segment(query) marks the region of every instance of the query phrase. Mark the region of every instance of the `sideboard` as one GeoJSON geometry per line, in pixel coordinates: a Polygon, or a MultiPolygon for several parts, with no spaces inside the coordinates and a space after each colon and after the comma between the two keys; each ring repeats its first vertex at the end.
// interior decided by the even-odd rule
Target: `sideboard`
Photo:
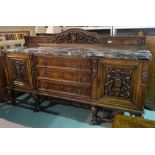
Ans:
{"type": "Polygon", "coordinates": [[[8,49],[4,54],[5,60],[5,70],[7,78],[7,88],[10,95],[12,104],[16,104],[16,99],[13,92],[18,91],[27,92],[33,95],[36,102],[36,107],[39,111],[41,103],[40,96],[46,96],[58,99],[62,99],[72,103],[73,102],[88,105],[92,111],[92,123],[96,124],[99,119],[98,112],[100,109],[114,111],[129,112],[137,116],[141,116],[143,113],[145,87],[147,82],[148,69],[148,64],[152,57],[150,52],[145,45],[145,37],[104,37],[94,33],[79,29],[70,29],[58,34],[54,34],[53,36],[25,37],[25,47],[17,47],[8,49]]]}

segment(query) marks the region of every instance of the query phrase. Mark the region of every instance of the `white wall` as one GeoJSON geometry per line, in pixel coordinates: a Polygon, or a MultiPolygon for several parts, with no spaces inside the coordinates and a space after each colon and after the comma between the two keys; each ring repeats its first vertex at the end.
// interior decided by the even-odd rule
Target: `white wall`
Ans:
{"type": "Polygon", "coordinates": [[[59,33],[62,31],[62,28],[58,26],[48,26],[48,28],[45,28],[45,26],[36,26],[36,33],[46,33],[50,34],[59,33]]]}

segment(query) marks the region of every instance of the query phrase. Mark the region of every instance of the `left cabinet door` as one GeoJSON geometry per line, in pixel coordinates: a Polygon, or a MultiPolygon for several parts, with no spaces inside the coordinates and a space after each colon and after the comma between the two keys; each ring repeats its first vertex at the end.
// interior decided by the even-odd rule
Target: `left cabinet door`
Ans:
{"type": "Polygon", "coordinates": [[[18,89],[31,90],[33,89],[32,76],[32,71],[31,67],[30,56],[25,54],[8,54],[10,53],[6,54],[6,69],[8,85],[9,87],[18,89]]]}

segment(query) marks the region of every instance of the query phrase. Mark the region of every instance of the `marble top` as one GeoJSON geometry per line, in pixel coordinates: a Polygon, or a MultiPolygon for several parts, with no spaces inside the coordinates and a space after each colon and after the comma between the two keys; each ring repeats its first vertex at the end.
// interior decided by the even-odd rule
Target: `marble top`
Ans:
{"type": "Polygon", "coordinates": [[[150,51],[144,46],[140,46],[126,45],[125,46],[121,45],[119,46],[91,46],[66,46],[60,47],[62,46],[46,47],[35,47],[31,48],[27,47],[13,47],[7,50],[6,52],[17,53],[24,53],[38,55],[44,55],[63,56],[84,57],[99,57],[112,58],[127,59],[146,60],[150,60],[152,59],[152,55],[150,51]]]}

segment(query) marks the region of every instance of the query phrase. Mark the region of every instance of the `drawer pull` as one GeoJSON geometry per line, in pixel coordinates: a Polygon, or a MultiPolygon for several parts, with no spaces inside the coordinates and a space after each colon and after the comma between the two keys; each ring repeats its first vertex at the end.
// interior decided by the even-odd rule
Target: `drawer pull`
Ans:
{"type": "Polygon", "coordinates": [[[35,64],[38,64],[38,60],[36,58],[35,60],[35,64]]]}
{"type": "Polygon", "coordinates": [[[59,88],[60,89],[62,90],[64,87],[63,85],[60,85],[59,88]]]}
{"type": "Polygon", "coordinates": [[[76,64],[75,67],[81,69],[81,64],[76,64]]]}
{"type": "Polygon", "coordinates": [[[45,59],[44,64],[45,67],[47,65],[47,61],[45,59]]]}
{"type": "Polygon", "coordinates": [[[82,94],[82,90],[80,89],[78,89],[78,94],[81,95],[82,94]]]}
{"type": "Polygon", "coordinates": [[[81,82],[81,78],[82,77],[78,76],[77,81],[80,82],[81,82]]]}
{"type": "Polygon", "coordinates": [[[90,64],[88,63],[87,62],[86,67],[89,68],[90,64]]]}
{"type": "Polygon", "coordinates": [[[60,59],[60,64],[63,65],[63,59],[60,59]]]}
{"type": "Polygon", "coordinates": [[[88,81],[90,81],[90,78],[88,77],[85,79],[88,81]]]}
{"type": "Polygon", "coordinates": [[[47,75],[47,70],[46,68],[44,74],[47,75]]]}
{"type": "Polygon", "coordinates": [[[45,88],[48,89],[49,89],[49,84],[45,83],[45,88]]]}
{"type": "Polygon", "coordinates": [[[40,75],[38,69],[36,72],[36,76],[38,77],[40,75]]]}

